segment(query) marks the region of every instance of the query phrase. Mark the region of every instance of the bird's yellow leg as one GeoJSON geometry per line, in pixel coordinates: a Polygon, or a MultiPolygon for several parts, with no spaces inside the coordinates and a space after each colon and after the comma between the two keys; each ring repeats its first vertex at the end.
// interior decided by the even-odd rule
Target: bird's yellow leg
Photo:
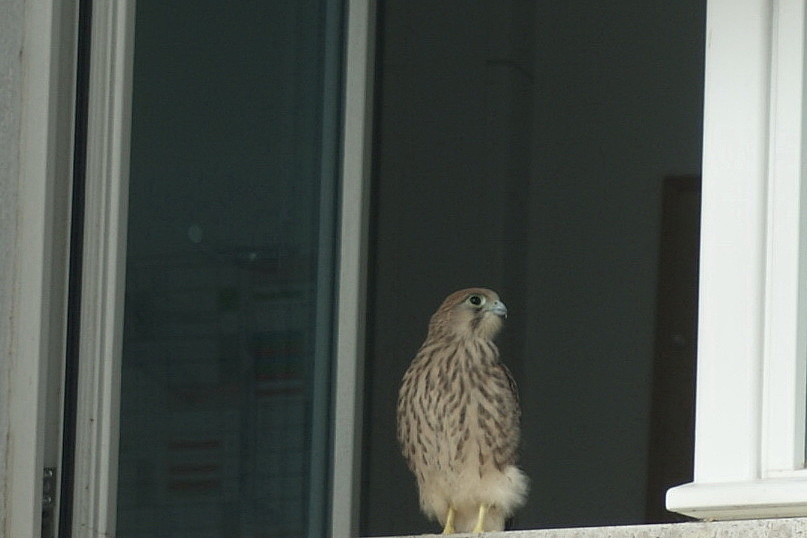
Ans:
{"type": "Polygon", "coordinates": [[[479,507],[478,515],[475,527],[470,531],[473,533],[480,533],[485,532],[484,528],[484,524],[485,518],[489,507],[487,504],[482,503],[479,507]]]}
{"type": "Polygon", "coordinates": [[[442,534],[444,535],[453,534],[455,533],[454,522],[455,512],[453,507],[449,506],[446,518],[446,522],[442,534]]]}

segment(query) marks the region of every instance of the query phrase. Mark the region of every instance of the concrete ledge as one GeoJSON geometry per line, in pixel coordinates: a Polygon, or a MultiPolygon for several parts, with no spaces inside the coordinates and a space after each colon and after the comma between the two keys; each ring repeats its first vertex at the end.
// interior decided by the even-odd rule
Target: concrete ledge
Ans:
{"type": "MultiPolygon", "coordinates": [[[[481,535],[462,534],[452,535],[458,538],[474,536],[484,536],[484,538],[592,538],[597,537],[620,538],[725,538],[748,537],[791,538],[807,538],[807,518],[787,518],[785,519],[765,519],[759,520],[696,522],[668,524],[581,528],[513,531],[492,533],[481,535]]],[[[418,535],[417,538],[437,537],[441,535],[418,535]]],[[[398,538],[415,538],[414,536],[398,538]]]]}

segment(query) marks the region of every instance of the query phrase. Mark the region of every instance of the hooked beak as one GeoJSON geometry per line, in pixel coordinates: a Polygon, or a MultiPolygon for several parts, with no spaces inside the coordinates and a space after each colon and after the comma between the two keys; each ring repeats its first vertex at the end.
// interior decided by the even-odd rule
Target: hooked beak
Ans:
{"type": "Polygon", "coordinates": [[[496,300],[491,306],[489,310],[492,313],[503,318],[507,318],[508,311],[506,307],[502,301],[496,300]]]}

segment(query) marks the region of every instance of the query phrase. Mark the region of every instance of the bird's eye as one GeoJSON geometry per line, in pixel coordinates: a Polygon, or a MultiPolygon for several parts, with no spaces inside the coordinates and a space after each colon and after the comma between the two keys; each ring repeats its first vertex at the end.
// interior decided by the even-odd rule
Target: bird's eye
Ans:
{"type": "Polygon", "coordinates": [[[468,300],[471,304],[475,306],[479,306],[483,304],[484,302],[484,298],[478,295],[471,295],[468,300]]]}

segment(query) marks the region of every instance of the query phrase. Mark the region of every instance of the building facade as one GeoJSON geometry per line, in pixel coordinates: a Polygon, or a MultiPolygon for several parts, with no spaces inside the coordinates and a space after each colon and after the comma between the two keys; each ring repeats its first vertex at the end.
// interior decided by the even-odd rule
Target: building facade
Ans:
{"type": "Polygon", "coordinates": [[[525,424],[523,464],[534,480],[531,502],[513,524],[518,529],[626,524],[680,519],[752,519],[759,523],[667,526],[640,532],[797,532],[807,511],[804,426],[807,419],[804,169],[805,4],[802,0],[688,3],[614,7],[480,2],[470,6],[384,2],[291,2],[222,8],[214,2],[180,4],[0,0],[0,341],[1,535],[152,536],[384,535],[423,532],[412,483],[397,456],[390,414],[396,384],[434,306],[455,287],[480,283],[498,288],[514,315],[502,344],[521,387],[525,424]],[[700,300],[662,284],[665,266],[679,262],[671,278],[691,270],[700,300]],[[673,324],[697,320],[697,365],[693,326],[658,333],[666,299],[673,324]]]}

